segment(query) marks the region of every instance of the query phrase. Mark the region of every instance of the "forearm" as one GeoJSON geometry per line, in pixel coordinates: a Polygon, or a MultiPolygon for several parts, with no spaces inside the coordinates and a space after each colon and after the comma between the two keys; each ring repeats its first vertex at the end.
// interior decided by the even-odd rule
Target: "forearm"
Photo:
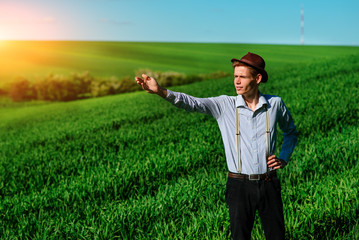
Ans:
{"type": "Polygon", "coordinates": [[[223,110],[222,102],[218,97],[214,98],[197,98],[184,93],[167,90],[167,95],[165,99],[171,103],[175,106],[179,108],[181,108],[187,111],[205,113],[214,116],[215,118],[219,117],[219,116],[223,110]]]}
{"type": "Polygon", "coordinates": [[[288,162],[290,157],[292,154],[297,143],[297,134],[298,136],[296,129],[295,129],[290,133],[284,134],[284,139],[279,157],[279,158],[284,160],[287,162],[288,162]]]}
{"type": "Polygon", "coordinates": [[[279,158],[284,160],[288,162],[291,155],[292,154],[297,143],[298,135],[298,133],[292,117],[285,105],[283,101],[281,101],[281,113],[279,118],[278,121],[280,129],[283,131],[283,142],[279,158]]]}

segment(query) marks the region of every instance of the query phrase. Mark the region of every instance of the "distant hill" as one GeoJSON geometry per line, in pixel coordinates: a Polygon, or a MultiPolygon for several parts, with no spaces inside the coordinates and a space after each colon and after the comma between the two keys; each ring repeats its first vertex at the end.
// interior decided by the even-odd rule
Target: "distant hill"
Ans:
{"type": "Polygon", "coordinates": [[[63,41],[0,41],[0,82],[8,81],[20,76],[31,79],[38,77],[43,77],[51,73],[60,74],[81,73],[87,71],[96,77],[107,77],[114,76],[121,78],[126,76],[133,77],[136,70],[146,68],[156,71],[174,71],[182,73],[209,73],[218,71],[231,72],[230,59],[234,57],[241,57],[249,51],[262,55],[267,62],[268,72],[276,71],[284,65],[304,62],[315,59],[329,58],[351,54],[359,53],[359,47],[321,46],[262,45],[244,44],[187,43],[153,43],[131,42],[97,42],[63,41]]]}

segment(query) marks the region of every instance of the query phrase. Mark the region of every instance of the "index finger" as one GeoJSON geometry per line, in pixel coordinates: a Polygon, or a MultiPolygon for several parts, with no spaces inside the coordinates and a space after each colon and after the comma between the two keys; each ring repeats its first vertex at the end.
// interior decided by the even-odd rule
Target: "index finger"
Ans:
{"type": "Polygon", "coordinates": [[[145,74],[142,74],[142,76],[144,79],[145,80],[151,80],[151,77],[145,74]]]}

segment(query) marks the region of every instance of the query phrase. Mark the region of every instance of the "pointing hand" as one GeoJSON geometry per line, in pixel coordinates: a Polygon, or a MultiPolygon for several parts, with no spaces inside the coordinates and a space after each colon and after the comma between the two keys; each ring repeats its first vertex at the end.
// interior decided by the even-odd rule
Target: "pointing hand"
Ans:
{"type": "Polygon", "coordinates": [[[152,94],[156,94],[164,98],[167,96],[167,89],[163,88],[160,86],[159,85],[155,79],[144,74],[142,74],[142,78],[138,77],[135,77],[136,82],[147,92],[152,94]]]}

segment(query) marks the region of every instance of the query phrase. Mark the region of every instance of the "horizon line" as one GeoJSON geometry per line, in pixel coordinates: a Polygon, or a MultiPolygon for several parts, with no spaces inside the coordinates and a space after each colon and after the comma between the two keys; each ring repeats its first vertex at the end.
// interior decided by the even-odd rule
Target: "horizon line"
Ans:
{"type": "Polygon", "coordinates": [[[251,45],[275,45],[298,46],[319,46],[352,47],[359,47],[359,43],[358,45],[352,44],[306,44],[302,45],[301,43],[264,43],[266,42],[260,43],[238,42],[213,42],[191,41],[142,41],[120,40],[91,40],[71,39],[73,40],[67,39],[14,39],[0,39],[0,43],[3,42],[103,42],[136,43],[169,43],[202,44],[228,44],[251,45]]]}

